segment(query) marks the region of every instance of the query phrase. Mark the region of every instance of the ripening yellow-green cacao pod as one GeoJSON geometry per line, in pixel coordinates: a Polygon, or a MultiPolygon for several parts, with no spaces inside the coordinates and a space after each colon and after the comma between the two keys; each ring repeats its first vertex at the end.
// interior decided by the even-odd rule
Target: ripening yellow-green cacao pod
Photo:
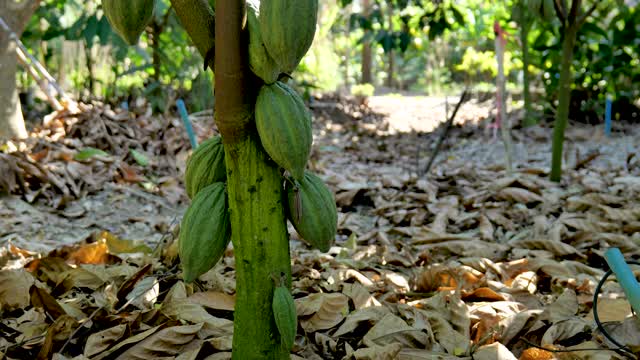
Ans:
{"type": "Polygon", "coordinates": [[[297,315],[294,300],[291,294],[287,288],[283,286],[275,287],[272,305],[276,326],[280,335],[282,343],[288,350],[292,349],[297,331],[297,315]]]}
{"type": "Polygon", "coordinates": [[[337,211],[334,197],[330,190],[319,177],[308,171],[306,171],[303,180],[295,184],[287,183],[286,189],[287,193],[287,216],[302,239],[306,241],[311,245],[323,252],[328,251],[333,243],[337,232],[337,211]]]}
{"type": "Polygon", "coordinates": [[[154,0],[102,0],[103,10],[107,18],[113,29],[123,40],[130,45],[135,45],[148,23],[152,20],[154,8],[154,0]]]}
{"type": "Polygon", "coordinates": [[[191,282],[212,268],[222,257],[231,239],[230,219],[226,197],[225,183],[217,182],[202,189],[195,197],[186,212],[181,222],[179,240],[179,254],[183,271],[183,279],[187,282],[191,282]]]}
{"type": "Polygon", "coordinates": [[[293,72],[312,44],[316,30],[318,6],[318,0],[262,0],[260,4],[260,15],[259,19],[263,40],[268,52],[275,61],[285,73],[293,72]]]}
{"type": "Polygon", "coordinates": [[[264,44],[259,23],[259,14],[260,0],[247,0],[247,24],[249,32],[249,62],[250,68],[254,74],[262,79],[266,84],[271,84],[277,81],[281,71],[279,66],[268,53],[264,44]]]}
{"type": "Polygon", "coordinates": [[[224,156],[224,150],[221,136],[215,136],[205,141],[199,145],[188,160],[185,175],[185,185],[187,194],[192,200],[199,191],[207,186],[217,182],[226,182],[226,168],[224,156]]]}
{"type": "Polygon", "coordinates": [[[283,82],[277,82],[271,85],[263,85],[257,97],[255,112],[256,125],[262,145],[269,156],[281,167],[290,172],[295,179],[300,180],[304,177],[304,170],[310,155],[313,140],[311,124],[311,115],[298,93],[283,82]]]}

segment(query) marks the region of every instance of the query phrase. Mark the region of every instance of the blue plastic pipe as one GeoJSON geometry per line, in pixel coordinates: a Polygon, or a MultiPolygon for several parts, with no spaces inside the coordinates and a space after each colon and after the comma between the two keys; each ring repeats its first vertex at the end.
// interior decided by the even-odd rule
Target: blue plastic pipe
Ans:
{"type": "Polygon", "coordinates": [[[187,132],[192,148],[195,149],[197,148],[198,144],[187,110],[184,102],[182,99],[178,99],[176,103],[178,108],[179,113],[187,132]]]}
{"type": "Polygon", "coordinates": [[[606,136],[610,136],[611,134],[612,120],[612,99],[610,95],[607,95],[606,99],[605,116],[605,134],[606,136]]]}
{"type": "Polygon", "coordinates": [[[605,258],[610,268],[615,275],[619,283],[623,289],[632,308],[634,309],[636,316],[640,318],[640,285],[636,280],[632,270],[626,262],[621,252],[618,248],[610,248],[605,253],[605,258]]]}

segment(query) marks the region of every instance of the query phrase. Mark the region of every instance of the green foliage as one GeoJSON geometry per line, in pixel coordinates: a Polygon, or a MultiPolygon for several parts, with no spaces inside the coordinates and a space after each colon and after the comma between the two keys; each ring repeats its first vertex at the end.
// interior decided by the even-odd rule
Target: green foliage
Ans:
{"type": "MultiPolygon", "coordinates": [[[[486,51],[478,51],[471,47],[468,47],[463,56],[461,64],[455,65],[456,70],[464,72],[473,82],[483,81],[488,81],[496,76],[498,72],[495,52],[490,50],[486,51]]],[[[511,53],[505,53],[505,72],[506,74],[512,71],[517,64],[514,63],[511,58],[511,53]]]]}
{"type": "Polygon", "coordinates": [[[361,97],[368,97],[373,96],[375,91],[375,87],[373,85],[369,84],[358,84],[360,85],[355,85],[351,87],[351,95],[361,97]]]}
{"type": "MultiPolygon", "coordinates": [[[[82,95],[95,96],[109,100],[114,100],[134,94],[146,97],[157,110],[164,111],[176,94],[172,91],[167,91],[167,87],[176,88],[178,92],[191,90],[194,84],[198,88],[211,94],[211,85],[202,83],[210,81],[211,77],[202,72],[202,57],[185,44],[189,43],[189,38],[183,30],[168,0],[156,0],[153,22],[147,29],[159,28],[158,46],[153,47],[153,32],[143,32],[138,46],[130,47],[114,32],[103,13],[100,1],[94,0],[47,0],[42,1],[21,39],[53,75],[63,68],[72,87],[82,95]],[[76,54],[80,61],[70,62],[64,54],[69,52],[70,42],[80,42],[83,49],[76,54]],[[85,59],[88,53],[93,53],[91,72],[85,59]],[[94,90],[87,85],[95,82],[94,90]],[[102,53],[110,55],[100,57],[102,53]],[[159,68],[159,74],[154,74],[159,68]]],[[[194,105],[198,109],[211,108],[211,101],[202,101],[203,97],[199,97],[194,105]]],[[[29,79],[23,82],[24,87],[34,86],[34,81],[29,79]]]]}

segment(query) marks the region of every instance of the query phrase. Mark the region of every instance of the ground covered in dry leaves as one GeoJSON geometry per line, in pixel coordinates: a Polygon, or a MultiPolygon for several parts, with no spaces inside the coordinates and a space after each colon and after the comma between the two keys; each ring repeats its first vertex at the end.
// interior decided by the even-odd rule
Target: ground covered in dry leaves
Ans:
{"type": "MultiPolygon", "coordinates": [[[[389,124],[384,117],[345,99],[321,98],[312,104],[315,114],[315,147],[310,166],[333,188],[339,209],[339,237],[330,252],[324,255],[300,242],[292,229],[293,290],[300,324],[292,359],[625,359],[640,355],[640,320],[634,316],[614,276],[603,284],[597,312],[608,333],[627,348],[619,351],[594,324],[593,291],[607,269],[602,253],[609,247],[619,247],[628,259],[640,258],[640,130],[620,123],[611,138],[601,137],[601,129],[573,124],[567,135],[564,181],[559,185],[548,181],[551,128],[544,126],[529,130],[514,129],[516,172],[506,174],[502,143],[475,123],[486,109],[480,104],[464,104],[460,118],[469,124],[453,129],[430,174],[419,176],[440,133],[396,133],[403,125],[389,124]]],[[[0,198],[0,359],[229,359],[233,332],[234,264],[232,247],[219,265],[192,285],[182,283],[177,258],[176,227],[187,204],[180,178],[190,149],[178,117],[150,117],[142,110],[126,113],[95,104],[81,114],[52,117],[46,129],[40,129],[25,143],[8,145],[0,153],[0,192],[12,193],[0,198]]],[[[201,139],[211,135],[206,119],[195,124],[201,139]]]]}

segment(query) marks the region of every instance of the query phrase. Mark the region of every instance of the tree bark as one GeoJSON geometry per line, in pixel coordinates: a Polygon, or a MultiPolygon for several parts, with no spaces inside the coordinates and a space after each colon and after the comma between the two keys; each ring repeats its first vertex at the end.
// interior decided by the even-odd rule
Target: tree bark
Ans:
{"type": "MultiPolygon", "coordinates": [[[[10,33],[0,27],[0,141],[12,138],[26,138],[28,134],[25,126],[16,84],[17,61],[16,48],[16,42],[10,38],[10,33]]],[[[39,0],[25,0],[21,2],[16,2],[13,0],[2,0],[0,3],[0,13],[7,26],[19,37],[22,33],[29,19],[35,11],[39,0]]]]}
{"type": "MultiPolygon", "coordinates": [[[[373,84],[372,73],[372,50],[371,41],[368,37],[371,35],[371,30],[365,30],[365,39],[363,42],[362,52],[361,75],[361,84],[373,84]]],[[[369,20],[371,13],[371,5],[370,0],[363,0],[363,16],[369,20]]]]}

